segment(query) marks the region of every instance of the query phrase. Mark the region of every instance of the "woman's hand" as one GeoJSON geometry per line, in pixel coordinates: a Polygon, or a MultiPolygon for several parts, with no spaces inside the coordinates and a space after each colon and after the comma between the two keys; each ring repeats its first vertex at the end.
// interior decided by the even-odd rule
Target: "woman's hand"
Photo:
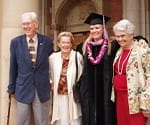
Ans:
{"type": "Polygon", "coordinates": [[[139,46],[142,46],[144,48],[148,48],[148,43],[146,43],[146,41],[142,39],[141,39],[137,42],[139,42],[139,46]]]}
{"type": "Polygon", "coordinates": [[[144,116],[145,117],[150,118],[150,110],[142,110],[142,112],[144,116]]]}
{"type": "Polygon", "coordinates": [[[52,83],[50,83],[50,90],[54,91],[53,90],[54,88],[54,84],[52,83]]]}

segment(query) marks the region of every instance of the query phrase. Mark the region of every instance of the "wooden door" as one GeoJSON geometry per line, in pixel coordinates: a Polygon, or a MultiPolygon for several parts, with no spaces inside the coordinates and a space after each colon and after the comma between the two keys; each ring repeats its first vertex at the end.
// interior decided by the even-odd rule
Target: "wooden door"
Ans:
{"type": "Polygon", "coordinates": [[[77,46],[79,44],[85,41],[89,35],[89,32],[81,32],[77,33],[73,33],[74,39],[73,46],[74,50],[77,46]]]}

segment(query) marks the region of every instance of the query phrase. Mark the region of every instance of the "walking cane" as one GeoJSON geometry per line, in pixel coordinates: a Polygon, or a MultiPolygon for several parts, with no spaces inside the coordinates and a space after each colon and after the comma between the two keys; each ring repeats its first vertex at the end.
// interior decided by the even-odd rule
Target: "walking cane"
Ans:
{"type": "Polygon", "coordinates": [[[9,94],[9,103],[8,108],[7,121],[7,125],[9,125],[10,114],[11,102],[11,94],[9,94]]]}

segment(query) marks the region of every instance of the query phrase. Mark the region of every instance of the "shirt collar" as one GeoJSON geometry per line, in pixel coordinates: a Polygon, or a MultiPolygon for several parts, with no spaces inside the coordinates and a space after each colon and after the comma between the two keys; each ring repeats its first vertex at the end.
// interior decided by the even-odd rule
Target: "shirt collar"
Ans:
{"type": "MultiPolygon", "coordinates": [[[[32,39],[36,44],[37,41],[37,33],[32,39]]],[[[26,37],[27,41],[28,43],[31,38],[27,37],[26,37]]]]}

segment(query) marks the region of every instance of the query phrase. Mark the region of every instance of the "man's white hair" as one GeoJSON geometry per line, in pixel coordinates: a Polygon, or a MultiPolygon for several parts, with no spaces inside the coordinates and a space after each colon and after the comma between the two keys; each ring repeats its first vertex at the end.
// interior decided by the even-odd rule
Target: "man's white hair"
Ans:
{"type": "Polygon", "coordinates": [[[123,19],[121,20],[114,25],[113,28],[113,32],[117,31],[118,30],[123,30],[127,32],[129,34],[133,34],[135,29],[135,28],[134,24],[130,22],[130,21],[126,19],[123,19]]]}
{"type": "Polygon", "coordinates": [[[22,19],[27,16],[31,16],[30,17],[33,19],[31,20],[38,21],[38,17],[36,13],[34,12],[26,12],[21,15],[21,19],[22,19]]]}

